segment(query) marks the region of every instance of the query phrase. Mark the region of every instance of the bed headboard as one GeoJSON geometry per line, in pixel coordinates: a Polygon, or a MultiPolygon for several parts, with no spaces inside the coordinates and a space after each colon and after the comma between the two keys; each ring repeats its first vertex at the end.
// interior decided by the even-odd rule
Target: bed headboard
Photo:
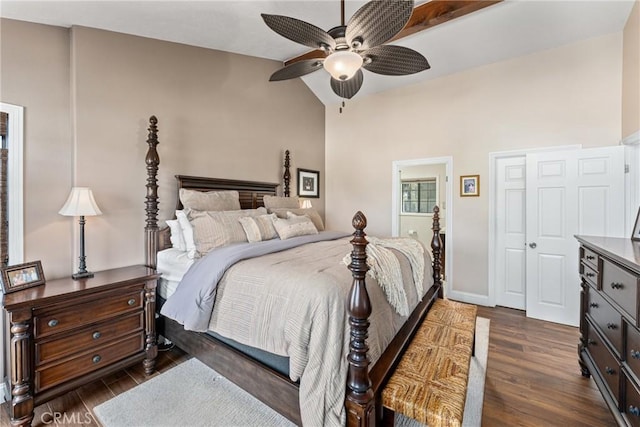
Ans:
{"type": "MultiPolygon", "coordinates": [[[[157,177],[160,160],[156,148],[159,143],[158,136],[157,119],[154,115],[149,120],[148,136],[147,143],[149,147],[145,159],[147,174],[147,178],[145,242],[145,264],[152,268],[156,268],[156,252],[171,246],[168,226],[162,229],[158,228],[158,190],[157,177]]],[[[178,192],[182,188],[200,191],[214,191],[235,190],[239,192],[241,209],[253,209],[264,206],[263,197],[267,195],[277,195],[278,183],[271,183],[251,181],[176,175],[178,192]]],[[[289,150],[286,150],[284,160],[283,187],[283,195],[289,198],[290,176],[290,157],[289,150]]],[[[177,196],[176,211],[184,208],[177,196]]]]}
{"type": "MultiPolygon", "coordinates": [[[[240,200],[241,209],[253,209],[264,206],[263,199],[264,195],[277,195],[276,191],[279,184],[253,181],[212,178],[177,175],[178,191],[182,188],[199,191],[214,191],[235,190],[239,192],[240,200]]],[[[184,208],[178,196],[177,200],[176,211],[184,208]]]]}

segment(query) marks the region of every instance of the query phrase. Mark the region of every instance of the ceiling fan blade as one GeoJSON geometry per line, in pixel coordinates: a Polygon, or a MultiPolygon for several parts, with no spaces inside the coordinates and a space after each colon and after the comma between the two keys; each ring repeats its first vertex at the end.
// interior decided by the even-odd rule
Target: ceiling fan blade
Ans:
{"type": "Polygon", "coordinates": [[[414,0],[399,0],[377,1],[374,0],[364,5],[352,16],[347,25],[345,37],[350,47],[357,49],[368,49],[382,44],[388,41],[401,31],[410,18],[413,11],[414,0]],[[354,46],[355,42],[361,46],[359,47],[354,46]]]}
{"type": "Polygon", "coordinates": [[[362,67],[370,71],[378,74],[394,76],[413,74],[430,68],[428,61],[422,54],[412,49],[401,46],[393,45],[383,45],[372,48],[360,53],[366,59],[362,67]],[[371,60],[369,63],[366,58],[371,60]]]}
{"type": "Polygon", "coordinates": [[[278,70],[272,74],[269,80],[272,81],[280,81],[300,77],[322,68],[323,62],[321,59],[311,59],[303,61],[297,62],[284,67],[278,70]]]}
{"type": "Polygon", "coordinates": [[[330,84],[332,89],[336,94],[342,98],[351,99],[360,89],[363,83],[364,74],[360,68],[354,76],[350,79],[344,81],[335,79],[332,76],[330,84]]]}
{"type": "Polygon", "coordinates": [[[261,16],[267,25],[274,31],[284,37],[295,42],[308,46],[315,49],[326,47],[335,49],[336,45],[335,40],[324,30],[309,23],[294,18],[278,15],[261,14],[261,16]]]}

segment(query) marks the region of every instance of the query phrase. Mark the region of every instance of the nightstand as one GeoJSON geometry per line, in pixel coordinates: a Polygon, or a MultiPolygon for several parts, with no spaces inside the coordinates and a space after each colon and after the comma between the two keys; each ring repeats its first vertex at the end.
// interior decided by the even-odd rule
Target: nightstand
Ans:
{"type": "Polygon", "coordinates": [[[4,295],[3,306],[8,315],[10,339],[8,346],[10,353],[7,357],[8,389],[11,393],[9,410],[13,426],[31,426],[34,407],[87,383],[142,361],[146,375],[153,374],[157,352],[155,329],[155,289],[159,274],[144,266],[132,266],[96,272],[94,277],[77,280],[69,278],[48,281],[43,285],[4,295]]]}

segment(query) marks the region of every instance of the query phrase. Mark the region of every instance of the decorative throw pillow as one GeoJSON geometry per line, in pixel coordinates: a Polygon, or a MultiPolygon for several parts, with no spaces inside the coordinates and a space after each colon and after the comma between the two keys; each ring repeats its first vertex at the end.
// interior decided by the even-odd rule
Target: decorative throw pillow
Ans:
{"type": "Polygon", "coordinates": [[[272,218],[274,226],[281,240],[283,240],[298,236],[314,234],[319,234],[311,219],[306,216],[298,216],[287,219],[279,218],[276,216],[272,218]]]}
{"type": "Polygon", "coordinates": [[[217,191],[203,192],[181,188],[179,191],[179,197],[181,202],[185,209],[191,209],[201,211],[221,211],[240,210],[241,208],[238,191],[217,191]]]}
{"type": "Polygon", "coordinates": [[[185,249],[187,253],[188,258],[193,259],[196,254],[196,248],[194,238],[194,231],[185,211],[183,210],[177,210],[176,213],[176,217],[181,228],[182,232],[185,242],[185,249]]]}
{"type": "Polygon", "coordinates": [[[173,247],[182,251],[186,251],[186,244],[182,230],[178,220],[167,220],[165,221],[167,225],[170,229],[170,239],[173,247]]]}
{"type": "Polygon", "coordinates": [[[269,214],[267,215],[262,215],[254,217],[242,217],[238,219],[243,228],[249,242],[256,242],[273,239],[278,236],[273,224],[273,220],[272,217],[275,217],[275,214],[269,214]]]}
{"type": "Polygon", "coordinates": [[[264,205],[267,209],[274,209],[283,208],[292,209],[296,209],[300,207],[299,200],[298,196],[288,197],[274,196],[266,195],[263,197],[264,205]]]}
{"type": "Polygon", "coordinates": [[[215,248],[227,245],[232,243],[247,242],[247,237],[239,220],[240,217],[265,215],[267,213],[265,208],[252,209],[229,211],[203,211],[191,210],[188,215],[189,220],[194,230],[194,239],[197,256],[202,256],[215,248]]]}
{"type": "Polygon", "coordinates": [[[313,208],[299,208],[295,209],[269,209],[269,213],[274,213],[280,218],[287,218],[289,213],[293,214],[297,216],[304,215],[308,216],[312,221],[318,231],[324,231],[324,226],[323,221],[319,213],[313,208]]]}

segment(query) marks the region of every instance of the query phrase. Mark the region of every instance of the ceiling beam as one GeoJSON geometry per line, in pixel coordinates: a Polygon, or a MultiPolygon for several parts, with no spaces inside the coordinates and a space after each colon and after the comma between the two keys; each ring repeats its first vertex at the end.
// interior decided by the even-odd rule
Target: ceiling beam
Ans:
{"type": "MultiPolygon", "coordinates": [[[[397,40],[444,23],[503,1],[503,0],[432,0],[415,7],[409,20],[405,26],[391,41],[397,40]]],[[[290,59],[284,62],[285,66],[302,60],[320,58],[325,58],[326,54],[323,50],[316,49],[290,59]]]]}

